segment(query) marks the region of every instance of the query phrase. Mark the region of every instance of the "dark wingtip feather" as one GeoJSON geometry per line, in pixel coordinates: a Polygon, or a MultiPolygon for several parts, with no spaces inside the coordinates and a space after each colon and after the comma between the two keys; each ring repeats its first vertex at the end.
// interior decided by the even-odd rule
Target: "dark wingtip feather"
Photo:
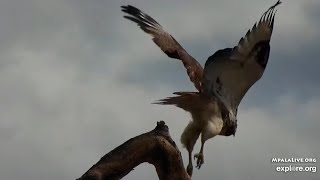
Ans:
{"type": "Polygon", "coordinates": [[[281,4],[282,3],[281,0],[278,0],[276,3],[269,8],[268,9],[268,10],[264,12],[259,21],[259,23],[266,21],[270,22],[269,23],[269,25],[272,29],[274,22],[274,17],[277,11],[275,8],[277,6],[281,4]]]}
{"type": "Polygon", "coordinates": [[[278,0],[276,4],[273,6],[275,7],[281,4],[282,3],[281,0],[278,0]]]}
{"type": "Polygon", "coordinates": [[[138,24],[141,22],[136,18],[131,16],[125,15],[123,17],[136,23],[138,24]]]}
{"type": "Polygon", "coordinates": [[[251,32],[250,29],[249,29],[246,34],[245,36],[246,36],[247,38],[250,33],[251,32]]]}
{"type": "Polygon", "coordinates": [[[133,6],[129,5],[126,6],[121,6],[121,11],[129,15],[126,15],[123,17],[134,22],[138,24],[141,28],[143,30],[148,33],[150,32],[150,29],[147,28],[151,28],[156,29],[162,26],[151,17],[139,9],[133,6]]]}
{"type": "Polygon", "coordinates": [[[152,104],[161,104],[163,101],[163,99],[159,99],[161,100],[157,100],[151,103],[152,104]]]}
{"type": "Polygon", "coordinates": [[[165,103],[163,102],[154,102],[150,104],[157,105],[165,105],[165,103]]]}
{"type": "Polygon", "coordinates": [[[150,103],[152,104],[161,105],[165,105],[172,104],[169,102],[169,98],[164,98],[166,99],[155,100],[157,101],[150,103]]]}
{"type": "Polygon", "coordinates": [[[140,10],[137,8],[133,6],[129,5],[125,6],[121,6],[123,12],[125,12],[131,15],[139,14],[140,10]]]}
{"type": "Polygon", "coordinates": [[[275,4],[268,9],[267,12],[270,10],[274,9],[274,8],[282,3],[281,0],[278,0],[275,4]]]}

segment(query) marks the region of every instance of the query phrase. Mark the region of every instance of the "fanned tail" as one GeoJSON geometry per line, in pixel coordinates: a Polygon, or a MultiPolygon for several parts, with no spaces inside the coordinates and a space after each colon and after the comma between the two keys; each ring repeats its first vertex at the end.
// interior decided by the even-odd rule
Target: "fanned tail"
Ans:
{"type": "Polygon", "coordinates": [[[189,113],[200,111],[204,109],[209,102],[209,100],[208,99],[203,97],[203,95],[200,95],[199,92],[174,92],[173,94],[177,95],[178,96],[169,97],[162,99],[159,100],[151,104],[168,105],[175,105],[175,106],[183,109],[186,111],[191,112],[189,113]]]}

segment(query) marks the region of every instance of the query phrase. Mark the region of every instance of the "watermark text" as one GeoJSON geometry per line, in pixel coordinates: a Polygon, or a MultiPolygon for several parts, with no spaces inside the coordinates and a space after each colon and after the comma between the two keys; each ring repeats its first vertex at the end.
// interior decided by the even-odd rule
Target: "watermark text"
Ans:
{"type": "Polygon", "coordinates": [[[292,172],[310,172],[315,173],[317,172],[317,168],[316,163],[317,162],[316,158],[272,158],[271,161],[271,163],[276,164],[275,170],[278,172],[285,172],[283,173],[292,172]]]}

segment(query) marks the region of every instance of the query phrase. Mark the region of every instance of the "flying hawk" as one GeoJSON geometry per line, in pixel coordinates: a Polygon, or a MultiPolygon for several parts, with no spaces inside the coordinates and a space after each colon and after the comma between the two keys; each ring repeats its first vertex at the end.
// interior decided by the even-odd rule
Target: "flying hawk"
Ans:
{"type": "Polygon", "coordinates": [[[161,50],[171,58],[177,59],[181,60],[191,81],[199,92],[175,92],[175,96],[159,100],[156,104],[169,105],[174,105],[185,110],[191,114],[192,120],[186,127],[181,136],[181,142],[187,150],[189,155],[189,162],[187,168],[187,172],[192,176],[192,151],[197,140],[201,133],[201,145],[200,152],[194,155],[197,160],[197,168],[200,168],[204,161],[203,151],[205,141],[218,135],[226,136],[235,135],[237,127],[237,109],[242,99],[250,87],[261,78],[267,65],[270,51],[270,41],[274,25],[275,7],[281,3],[279,0],[265,12],[257,23],[240,40],[237,46],[218,50],[211,56],[207,60],[203,69],[199,62],[190,55],[169,33],[164,30],[160,24],[151,17],[134,6],[121,6],[123,12],[128,13],[124,17],[138,24],[143,31],[151,35],[155,44],[159,46],[161,50]]]}

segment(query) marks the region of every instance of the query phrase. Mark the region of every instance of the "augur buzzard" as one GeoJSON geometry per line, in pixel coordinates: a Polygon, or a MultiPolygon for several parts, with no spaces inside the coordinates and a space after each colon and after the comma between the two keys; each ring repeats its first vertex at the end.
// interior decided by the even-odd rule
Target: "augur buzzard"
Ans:
{"type": "Polygon", "coordinates": [[[155,104],[170,105],[174,105],[190,113],[193,120],[189,122],[181,136],[181,141],[188,151],[189,157],[189,163],[187,167],[187,172],[192,176],[192,151],[197,140],[201,133],[201,145],[200,152],[194,155],[197,160],[197,168],[200,168],[204,161],[203,150],[205,141],[217,135],[228,136],[235,135],[237,127],[237,109],[242,99],[250,87],[261,78],[268,62],[270,50],[270,41],[274,25],[275,7],[281,3],[279,0],[265,12],[257,23],[240,40],[237,46],[218,50],[211,56],[207,60],[203,69],[201,65],[167,32],[162,27],[158,22],[151,17],[134,6],[121,6],[123,12],[128,13],[124,17],[136,23],[145,32],[151,35],[155,44],[168,56],[172,58],[181,60],[185,68],[190,79],[193,83],[198,92],[175,92],[175,96],[159,100],[155,104]]]}

